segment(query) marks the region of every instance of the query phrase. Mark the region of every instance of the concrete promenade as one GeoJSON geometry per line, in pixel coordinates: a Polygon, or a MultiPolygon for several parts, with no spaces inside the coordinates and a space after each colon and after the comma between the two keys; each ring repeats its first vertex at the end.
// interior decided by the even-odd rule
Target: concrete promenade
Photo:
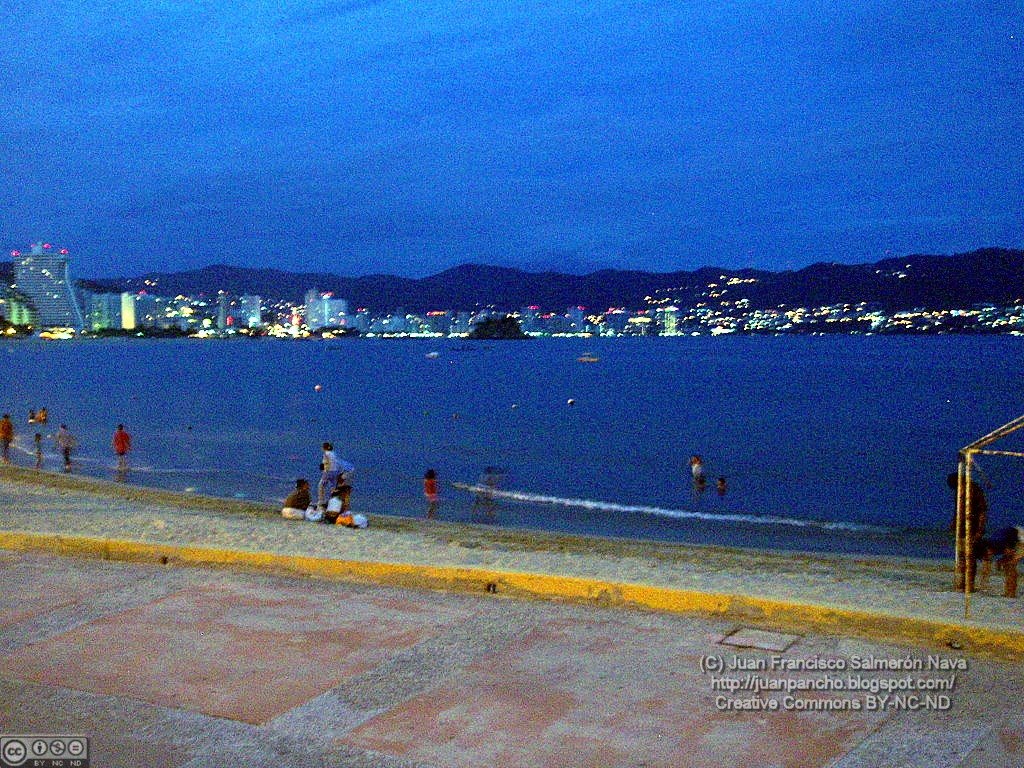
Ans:
{"type": "Polygon", "coordinates": [[[35,479],[6,470],[0,476],[0,733],[76,733],[90,736],[95,765],[156,766],[804,766],[929,768],[1024,765],[1020,602],[998,598],[998,584],[978,595],[968,623],[942,564],[857,558],[830,558],[600,541],[381,519],[364,533],[284,520],[242,503],[185,498],[79,479],[35,479]],[[901,669],[862,669],[875,660],[901,669]]]}
{"type": "Polygon", "coordinates": [[[940,663],[967,669],[901,672],[772,670],[716,674],[705,659],[799,661],[930,658],[921,648],[811,633],[788,635],[749,628],[737,621],[253,573],[140,564],[0,551],[0,733],[77,733],[90,737],[93,765],[154,767],[277,766],[490,766],[832,768],[1018,768],[1024,764],[1024,717],[1019,696],[1024,674],[1020,663],[927,648],[940,663]],[[907,699],[868,710],[870,693],[821,690],[763,693],[717,690],[715,679],[747,680],[753,674],[768,682],[922,680],[927,685],[948,685],[929,710],[924,691],[902,692],[907,699]],[[821,702],[862,702],[859,710],[817,711],[806,708],[821,702]],[[777,711],[728,711],[753,700],[780,702],[777,711]]]}

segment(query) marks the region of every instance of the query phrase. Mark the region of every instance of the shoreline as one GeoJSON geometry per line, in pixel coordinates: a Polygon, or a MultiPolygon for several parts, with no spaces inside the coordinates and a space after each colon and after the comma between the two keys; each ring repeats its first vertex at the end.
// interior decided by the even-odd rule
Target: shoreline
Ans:
{"type": "Polygon", "coordinates": [[[371,516],[369,529],[361,531],[283,519],[268,505],[129,486],[113,482],[6,467],[0,470],[0,547],[172,565],[209,565],[273,571],[299,576],[375,582],[404,587],[492,593],[501,596],[564,600],[598,606],[722,616],[748,624],[852,636],[882,637],[931,646],[947,646],[1000,654],[1024,654],[1024,609],[1021,601],[1004,599],[999,577],[972,597],[971,619],[964,619],[962,595],[951,590],[951,564],[906,558],[771,552],[518,531],[410,518],[371,516]]]}
{"type": "MultiPolygon", "coordinates": [[[[440,539],[467,538],[485,539],[497,545],[516,546],[532,551],[586,552],[596,554],[655,557],[666,561],[699,559],[707,555],[766,558],[787,561],[799,559],[853,563],[866,567],[907,567],[945,572],[951,565],[952,559],[850,553],[729,546],[565,532],[533,528],[515,528],[477,523],[450,521],[411,516],[369,513],[374,528],[400,532],[412,532],[440,539]]],[[[187,509],[213,510],[258,518],[280,519],[279,509],[270,503],[235,498],[183,492],[107,480],[89,475],[63,473],[16,466],[1,466],[0,480],[9,479],[22,483],[150,504],[167,504],[187,509]]]]}

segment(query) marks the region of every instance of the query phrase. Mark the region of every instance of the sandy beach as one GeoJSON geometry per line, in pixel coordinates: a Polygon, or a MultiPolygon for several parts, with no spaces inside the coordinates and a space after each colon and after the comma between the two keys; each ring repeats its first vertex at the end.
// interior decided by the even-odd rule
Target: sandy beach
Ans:
{"type": "Polygon", "coordinates": [[[838,632],[885,634],[906,628],[906,636],[969,645],[977,641],[972,632],[995,633],[1016,643],[1024,623],[1022,601],[1003,598],[1001,574],[971,597],[970,619],[964,619],[963,595],[952,591],[951,563],[896,558],[829,556],[676,545],[509,530],[376,515],[366,531],[282,519],[271,506],[142,488],[87,478],[6,467],[0,470],[0,531],[8,535],[8,547],[13,534],[29,534],[28,542],[50,534],[159,546],[204,548],[338,562],[462,570],[499,581],[517,575],[522,583],[554,576],[612,585],[613,589],[586,593],[600,602],[615,602],[617,593],[630,588],[729,596],[813,609],[811,614],[771,610],[759,618],[782,625],[806,621],[806,615],[825,615],[838,632]]]}

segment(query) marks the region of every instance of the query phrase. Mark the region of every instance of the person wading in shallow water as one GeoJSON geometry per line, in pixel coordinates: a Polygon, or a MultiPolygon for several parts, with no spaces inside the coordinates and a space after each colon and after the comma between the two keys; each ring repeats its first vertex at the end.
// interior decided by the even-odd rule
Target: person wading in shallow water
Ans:
{"type": "Polygon", "coordinates": [[[70,472],[72,467],[71,456],[71,451],[76,445],[76,441],[66,424],[61,424],[59,429],[55,437],[55,442],[57,449],[61,452],[64,462],[64,472],[70,472]]]}
{"type": "Polygon", "coordinates": [[[117,428],[112,437],[112,446],[117,458],[117,469],[119,473],[124,473],[128,471],[127,455],[131,448],[131,436],[126,430],[123,424],[118,424],[117,428]]]}
{"type": "Polygon", "coordinates": [[[0,419],[0,449],[2,449],[2,461],[6,464],[10,464],[10,446],[14,438],[14,427],[9,415],[6,412],[0,419]]]}
{"type": "Polygon", "coordinates": [[[427,519],[433,519],[436,514],[438,506],[438,482],[436,473],[434,469],[428,469],[424,476],[424,494],[428,502],[427,519]]]}

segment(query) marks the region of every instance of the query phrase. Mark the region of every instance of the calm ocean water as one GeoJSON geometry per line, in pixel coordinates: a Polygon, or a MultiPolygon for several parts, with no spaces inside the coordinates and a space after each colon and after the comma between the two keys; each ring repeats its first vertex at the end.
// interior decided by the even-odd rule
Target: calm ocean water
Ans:
{"type": "MultiPolygon", "coordinates": [[[[495,524],[631,537],[775,548],[945,556],[951,545],[940,532],[952,513],[952,495],[943,482],[959,447],[1024,412],[1024,339],[1009,337],[836,337],[552,339],[487,344],[462,340],[219,341],[113,340],[64,343],[4,342],[0,348],[7,372],[0,407],[16,418],[20,464],[31,464],[29,408],[49,407],[48,437],[64,421],[80,440],[75,471],[110,478],[114,470],[109,438],[119,420],[126,423],[134,438],[132,483],[278,502],[298,475],[316,479],[320,442],[329,439],[356,467],[354,509],[364,512],[423,515],[422,474],[432,466],[442,481],[441,519],[473,521],[473,496],[450,483],[474,483],[487,464],[504,469],[501,489],[519,498],[499,498],[495,524]],[[694,452],[703,455],[711,483],[704,495],[694,495],[686,462],[694,452]],[[600,356],[598,364],[575,361],[584,350],[600,356]],[[713,488],[718,475],[728,479],[724,497],[713,488]]],[[[992,526],[1024,521],[1024,460],[986,458],[992,526]]],[[[59,467],[51,439],[47,439],[47,468],[59,467]]]]}

